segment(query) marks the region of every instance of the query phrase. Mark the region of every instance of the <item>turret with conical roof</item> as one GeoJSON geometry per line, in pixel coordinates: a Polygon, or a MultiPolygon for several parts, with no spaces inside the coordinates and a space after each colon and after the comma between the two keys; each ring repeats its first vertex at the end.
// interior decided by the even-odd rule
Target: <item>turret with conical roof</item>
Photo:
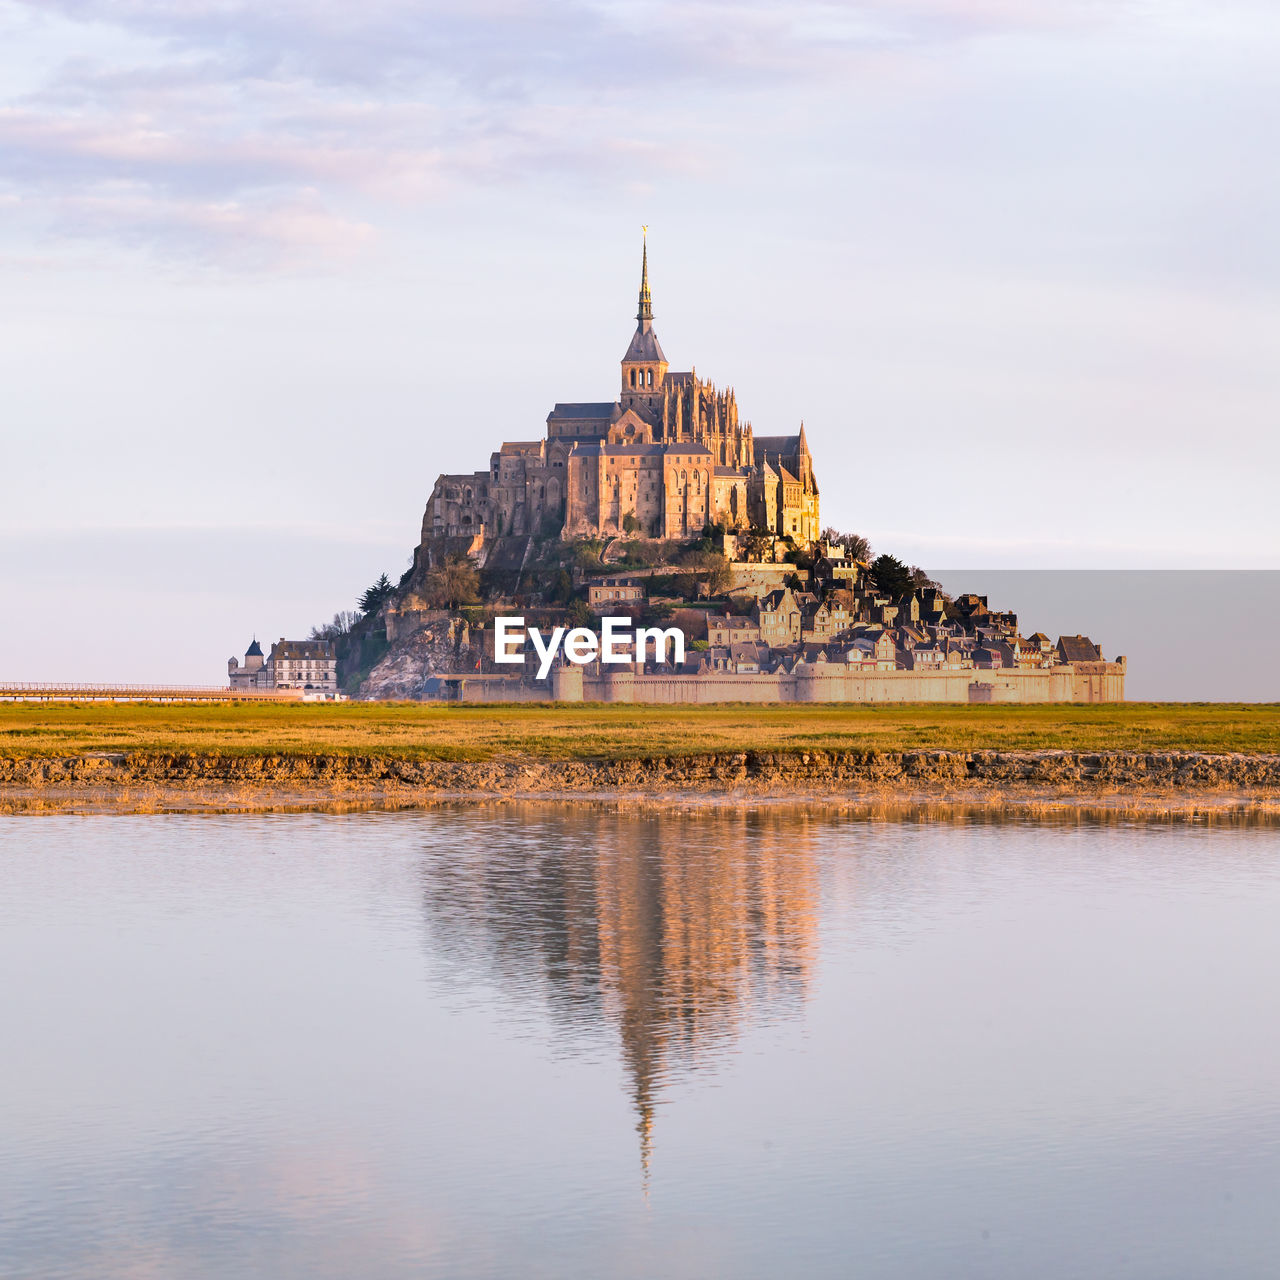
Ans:
{"type": "Polygon", "coordinates": [[[255,635],[245,654],[245,670],[252,672],[260,670],[263,666],[265,661],[262,649],[255,635]]]}

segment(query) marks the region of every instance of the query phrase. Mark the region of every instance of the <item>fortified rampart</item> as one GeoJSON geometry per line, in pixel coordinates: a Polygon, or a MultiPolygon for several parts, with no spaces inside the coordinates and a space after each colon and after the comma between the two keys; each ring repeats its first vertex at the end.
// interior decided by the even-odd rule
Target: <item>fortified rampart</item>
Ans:
{"type": "Polygon", "coordinates": [[[440,681],[442,697],[465,702],[535,701],[640,703],[665,705],[731,703],[950,703],[1005,704],[1123,702],[1125,663],[1107,662],[1056,666],[1052,668],[943,671],[860,671],[822,662],[798,666],[794,671],[752,674],[707,671],[696,675],[640,673],[631,668],[604,673],[596,667],[557,666],[549,680],[532,686],[509,676],[484,675],[445,677],[440,681]]]}

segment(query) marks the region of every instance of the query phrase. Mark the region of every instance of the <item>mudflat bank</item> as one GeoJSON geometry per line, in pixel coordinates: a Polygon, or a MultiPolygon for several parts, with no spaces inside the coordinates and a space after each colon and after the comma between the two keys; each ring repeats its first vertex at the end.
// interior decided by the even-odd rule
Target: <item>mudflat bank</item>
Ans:
{"type": "Polygon", "coordinates": [[[1026,808],[1082,806],[1141,811],[1202,811],[1244,807],[1280,813],[1280,755],[1159,751],[1150,752],[1008,751],[877,751],[768,750],[645,756],[627,759],[553,760],[524,755],[465,762],[407,758],[396,754],[105,752],[58,757],[0,757],[0,812],[85,810],[154,811],[296,807],[407,807],[462,800],[623,798],[722,803],[763,800],[930,803],[934,801],[1026,808]]]}

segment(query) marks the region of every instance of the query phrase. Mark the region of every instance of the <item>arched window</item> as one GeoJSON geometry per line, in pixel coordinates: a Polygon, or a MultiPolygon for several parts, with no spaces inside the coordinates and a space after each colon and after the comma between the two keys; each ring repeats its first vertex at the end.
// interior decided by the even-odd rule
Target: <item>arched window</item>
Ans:
{"type": "Polygon", "coordinates": [[[647,385],[651,388],[654,384],[654,380],[653,371],[649,370],[647,373],[647,385]]]}
{"type": "Polygon", "coordinates": [[[636,372],[633,368],[630,372],[630,385],[633,389],[636,385],[636,372]]]}

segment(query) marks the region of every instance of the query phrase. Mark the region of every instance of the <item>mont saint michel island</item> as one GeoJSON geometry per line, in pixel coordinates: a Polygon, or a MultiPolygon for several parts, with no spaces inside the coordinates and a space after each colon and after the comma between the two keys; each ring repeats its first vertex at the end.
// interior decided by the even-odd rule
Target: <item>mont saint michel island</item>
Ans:
{"type": "Polygon", "coordinates": [[[715,4],[0,0],[0,261],[5,317],[0,407],[0,923],[0,1280],[1080,1280],[1264,1280],[1280,1258],[1280,1037],[1266,1011],[1280,953],[1280,525],[1269,512],[1280,463],[1274,113],[1280,8],[1257,0],[715,4]]]}
{"type": "Polygon", "coordinates": [[[803,421],[790,433],[757,432],[734,392],[689,369],[673,371],[657,333],[645,240],[634,329],[622,355],[615,399],[554,403],[537,438],[500,442],[483,470],[439,475],[429,496],[412,565],[395,584],[384,576],[363,594],[357,612],[341,612],[304,640],[279,640],[265,653],[257,640],[228,666],[232,689],[305,698],[413,699],[470,702],[586,701],[685,704],[732,702],[929,702],[974,703],[1114,702],[1124,700],[1125,658],[1107,659],[1091,637],[1026,631],[1016,614],[975,594],[949,595],[922,570],[885,553],[874,555],[866,537],[823,526],[814,449],[803,421]],[[555,639],[554,653],[539,640],[543,632],[555,639]]]}

